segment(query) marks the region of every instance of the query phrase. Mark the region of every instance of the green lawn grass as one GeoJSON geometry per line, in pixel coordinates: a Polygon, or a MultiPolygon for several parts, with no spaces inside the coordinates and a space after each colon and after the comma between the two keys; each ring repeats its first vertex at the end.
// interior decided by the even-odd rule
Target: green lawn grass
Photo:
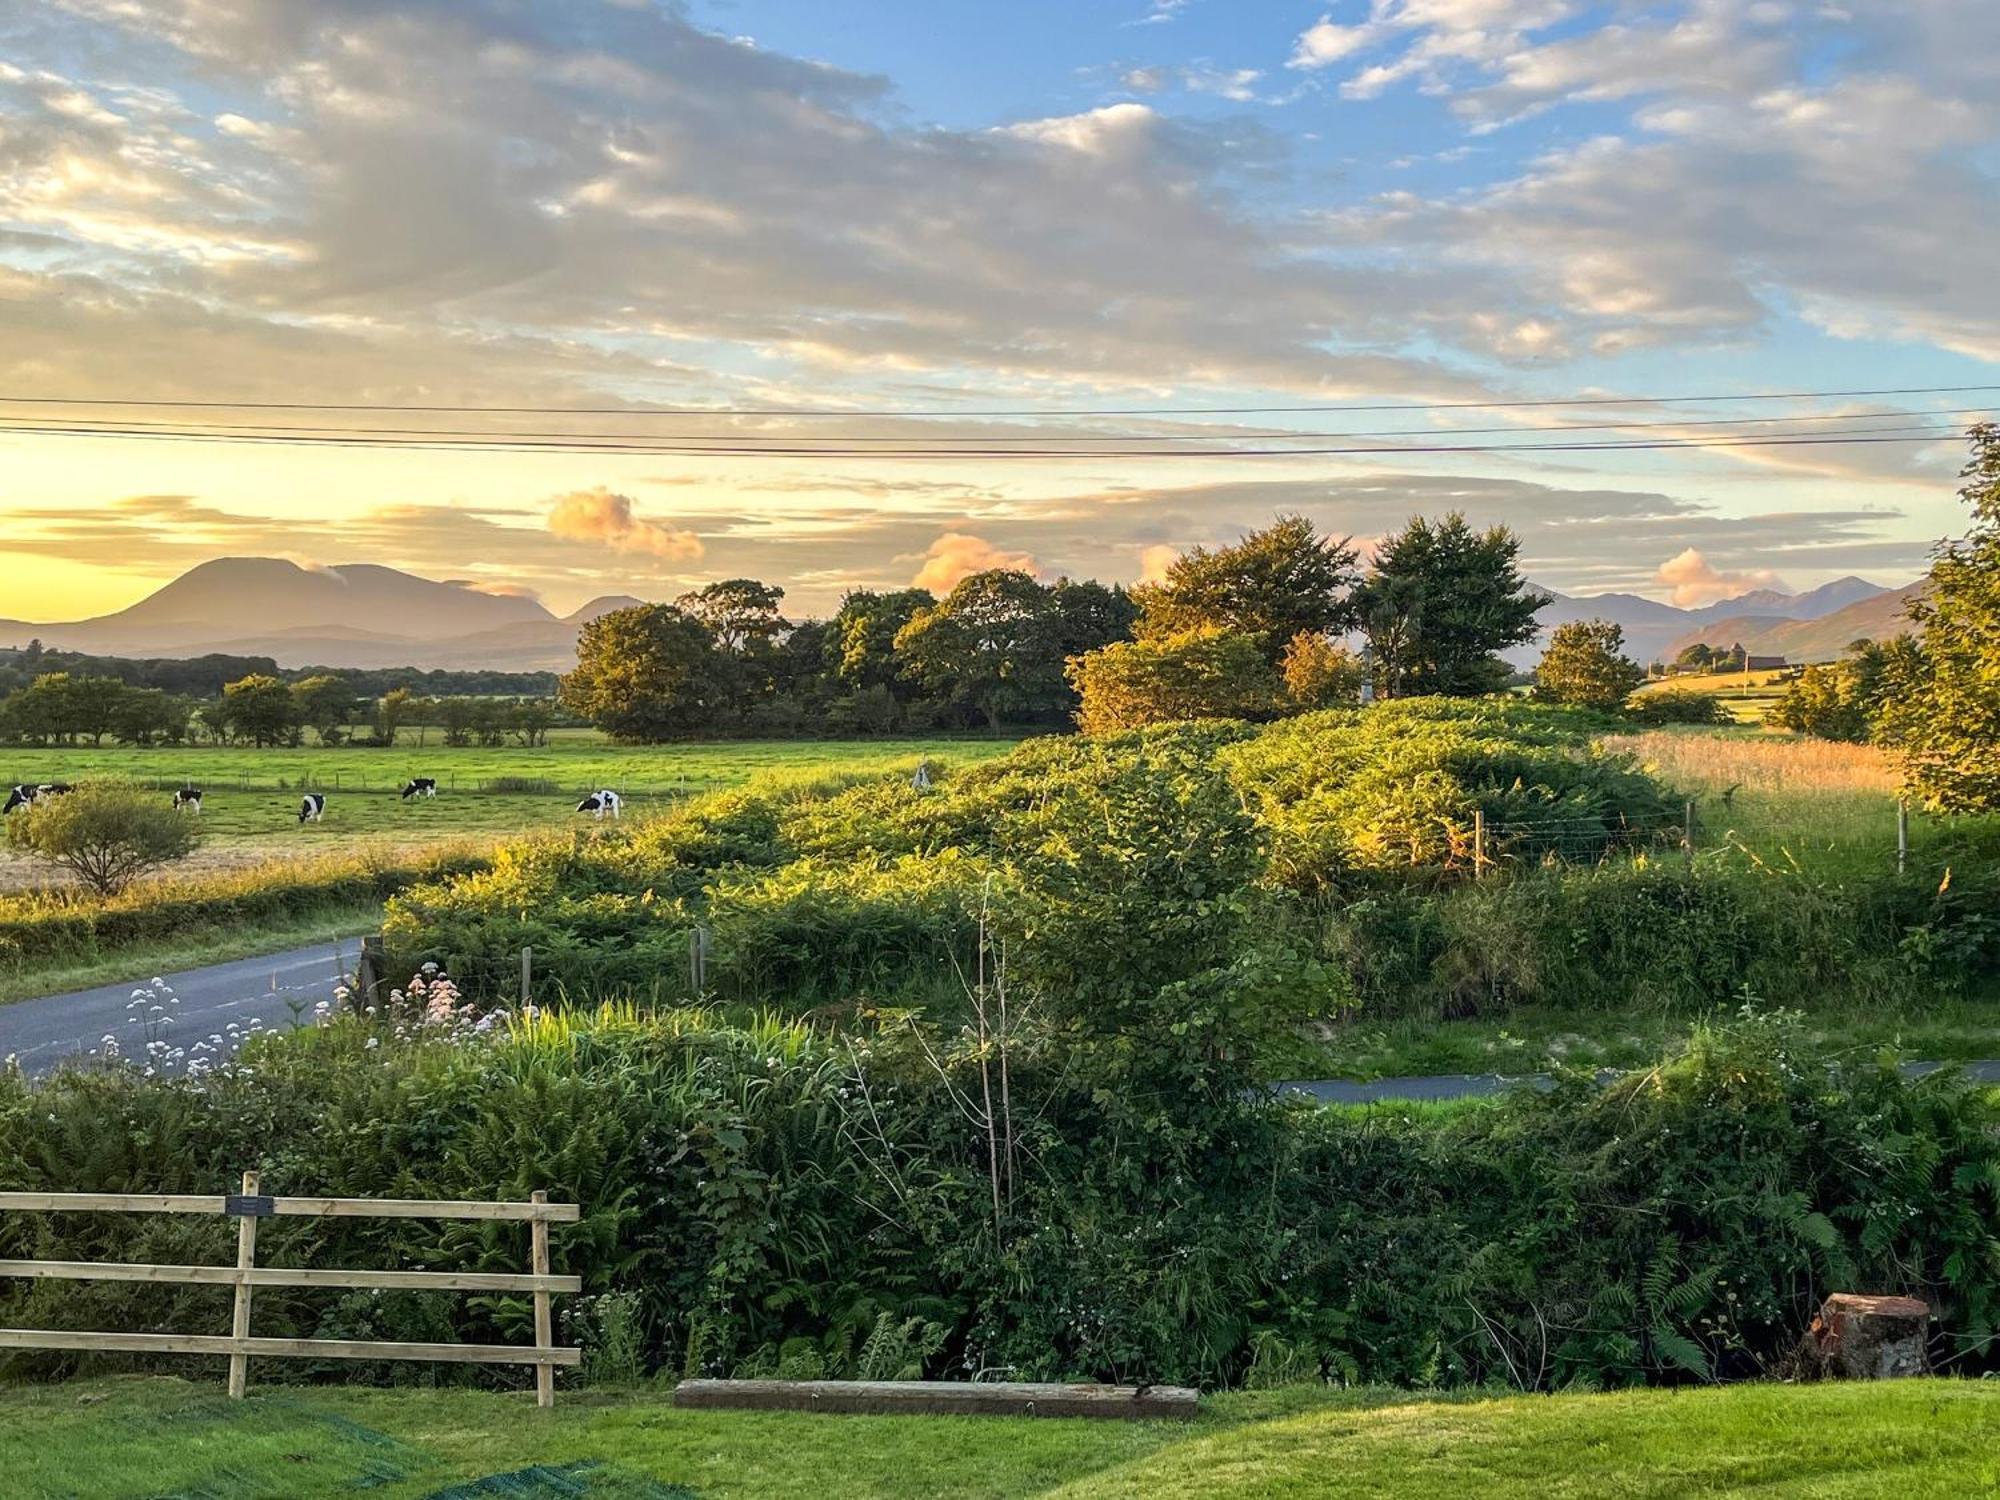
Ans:
{"type": "Polygon", "coordinates": [[[1738,1495],[1813,1500],[1895,1494],[1902,1500],[1991,1493],[2000,1480],[2000,1389],[1972,1382],[1911,1381],[1880,1385],[1764,1386],[1494,1399],[1419,1399],[1402,1392],[1305,1389],[1215,1397],[1193,1424],[1001,1418],[896,1418],[674,1411],[663,1392],[565,1395],[554,1412],[537,1412],[523,1396],[457,1390],[262,1388],[243,1403],[228,1403],[217,1386],[167,1378],[133,1378],[0,1390],[0,1488],[22,1500],[138,1500],[142,1497],[307,1500],[364,1493],[378,1500],[548,1500],[575,1495],[600,1500],[897,1500],[901,1497],[1319,1497],[1404,1500],[1465,1493],[1505,1500],[1738,1495]]]}

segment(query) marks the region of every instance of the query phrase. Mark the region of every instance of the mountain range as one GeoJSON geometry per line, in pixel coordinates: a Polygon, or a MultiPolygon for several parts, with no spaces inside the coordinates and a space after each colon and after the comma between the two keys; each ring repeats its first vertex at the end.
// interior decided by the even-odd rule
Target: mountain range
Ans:
{"type": "Polygon", "coordinates": [[[1860,637],[1882,638],[1908,628],[1902,610],[1919,585],[1893,589],[1850,575],[1800,594],[1764,588],[1698,608],[1682,608],[1628,592],[1572,597],[1544,589],[1548,601],[1539,617],[1544,633],[1535,643],[1506,654],[1513,665],[1532,667],[1553,627],[1576,620],[1606,619],[1623,627],[1626,654],[1642,664],[1673,658],[1682,648],[1697,642],[1726,647],[1740,642],[1752,654],[1781,654],[1794,663],[1836,658],[1850,641],[1860,637]]]}
{"type": "MultiPolygon", "coordinates": [[[[273,657],[281,666],[389,667],[543,671],[569,670],[581,626],[605,612],[641,602],[626,596],[603,596],[562,617],[526,595],[489,592],[462,580],[437,581],[369,563],[309,568],[284,559],[243,557],[206,561],[125,610],[76,622],[39,624],[0,619],[0,644],[22,645],[35,637],[51,648],[106,655],[189,657],[213,652],[273,657]]],[[[1854,638],[1894,635],[1915,585],[1893,591],[1859,577],[1845,577],[1804,593],[1759,590],[1692,610],[1629,593],[1572,596],[1544,589],[1543,638],[1508,655],[1515,666],[1533,667],[1549,630],[1567,621],[1603,618],[1624,628],[1627,654],[1639,661],[1667,660],[1695,640],[1805,661],[1833,658],[1854,638]]]]}
{"type": "Polygon", "coordinates": [[[18,645],[37,637],[49,648],[119,656],[190,657],[213,652],[273,657],[281,666],[396,667],[564,672],[573,666],[577,634],[585,622],[638,601],[624,596],[603,596],[559,617],[530,596],[488,592],[462,580],[436,581],[370,563],[308,568],[284,559],[245,557],[206,561],[123,611],[74,622],[36,624],[0,619],[0,641],[18,645]]]}

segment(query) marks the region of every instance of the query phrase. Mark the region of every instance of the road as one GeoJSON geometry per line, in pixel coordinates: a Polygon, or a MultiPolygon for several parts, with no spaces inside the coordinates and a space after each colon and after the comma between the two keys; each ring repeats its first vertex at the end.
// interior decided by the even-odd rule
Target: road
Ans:
{"type": "MultiPolygon", "coordinates": [[[[1516,1075],[1438,1075],[1391,1077],[1362,1082],[1346,1080],[1291,1080],[1274,1085],[1280,1093],[1305,1095],[1324,1103],[1362,1104],[1394,1100],[1435,1102],[1498,1095],[1523,1084],[1540,1089],[1550,1087],[1553,1081],[1548,1074],[1516,1075]]],[[[1987,1059],[1961,1064],[1969,1077],[1984,1083],[2000,1083],[2000,1059],[1987,1059]]],[[[1945,1065],[1935,1061],[1910,1061],[1901,1065],[1904,1075],[1917,1078],[1945,1065]]],[[[1608,1083],[1620,1075],[1607,1069],[1599,1074],[1599,1082],[1608,1083]]]]}
{"type": "MultiPolygon", "coordinates": [[[[334,988],[358,954],[358,938],[347,939],[161,976],[180,1002],[169,1008],[171,1027],[161,1035],[172,1044],[184,1047],[258,1018],[266,1028],[291,1028],[296,1016],[309,1018],[316,1003],[332,999],[334,988]]],[[[142,1056],[145,1047],[144,1008],[129,1008],[135,983],[130,981],[66,994],[46,996],[0,1005],[0,1057],[13,1054],[28,1074],[46,1073],[66,1058],[97,1048],[106,1034],[116,1035],[121,1052],[128,1057],[142,1056]]]]}

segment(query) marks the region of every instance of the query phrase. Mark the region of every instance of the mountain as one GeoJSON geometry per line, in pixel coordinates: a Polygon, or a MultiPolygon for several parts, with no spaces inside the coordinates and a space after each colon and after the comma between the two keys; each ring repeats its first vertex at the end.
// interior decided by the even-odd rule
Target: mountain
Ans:
{"type": "Polygon", "coordinates": [[[1899,589],[1881,591],[1814,618],[1786,619],[1757,615],[1729,617],[1707,622],[1669,644],[1668,659],[1687,646],[1699,643],[1726,648],[1739,642],[1753,655],[1783,655],[1793,664],[1836,659],[1854,639],[1885,640],[1913,628],[1905,613],[1908,603],[1925,587],[1921,581],[1899,589]]]}
{"type": "Polygon", "coordinates": [[[1623,627],[1627,655],[1641,663],[1670,659],[1680,648],[1697,640],[1711,640],[1713,632],[1732,632],[1720,644],[1742,639],[1747,648],[1762,654],[1783,648],[1752,646],[1749,638],[1786,626],[1815,621],[1896,593],[1862,578],[1846,576],[1799,595],[1765,588],[1691,610],[1627,592],[1573,597],[1543,588],[1548,601],[1538,617],[1544,631],[1534,643],[1505,654],[1511,664],[1526,669],[1538,661],[1549,632],[1562,623],[1605,618],[1623,627]]]}
{"type": "Polygon", "coordinates": [[[567,670],[573,665],[576,635],[583,623],[609,610],[641,602],[620,596],[598,598],[562,619],[531,597],[485,592],[469,582],[427,579],[380,565],[355,564],[310,568],[276,558],[221,558],[199,565],[123,611],[70,623],[0,622],[0,643],[21,644],[36,636],[51,648],[127,656],[194,656],[212,652],[271,656],[283,666],[381,667],[402,666],[508,670],[567,670]]]}

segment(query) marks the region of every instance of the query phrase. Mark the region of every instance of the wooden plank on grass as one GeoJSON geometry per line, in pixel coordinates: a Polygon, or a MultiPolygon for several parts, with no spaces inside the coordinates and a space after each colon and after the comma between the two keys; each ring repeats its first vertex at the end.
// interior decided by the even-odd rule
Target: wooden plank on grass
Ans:
{"type": "Polygon", "coordinates": [[[242,1270],[232,1266],[18,1260],[0,1259],[0,1277],[236,1286],[240,1282],[253,1286],[561,1293],[581,1292],[580,1276],[474,1272],[419,1272],[259,1267],[242,1270]]]}
{"type": "Polygon", "coordinates": [[[469,1344],[442,1344],[291,1338],[116,1333],[50,1330],[0,1329],[0,1348],[15,1348],[204,1355],[538,1365],[576,1365],[582,1356],[579,1349],[469,1344]]]}
{"type": "Polygon", "coordinates": [[[694,1379],[681,1381],[673,1394],[676,1407],[812,1411],[857,1414],[1007,1415],[1115,1419],[1190,1418],[1197,1413],[1198,1391],[1186,1387],[1004,1382],[988,1383],[907,1381],[876,1382],[694,1379]]]}

